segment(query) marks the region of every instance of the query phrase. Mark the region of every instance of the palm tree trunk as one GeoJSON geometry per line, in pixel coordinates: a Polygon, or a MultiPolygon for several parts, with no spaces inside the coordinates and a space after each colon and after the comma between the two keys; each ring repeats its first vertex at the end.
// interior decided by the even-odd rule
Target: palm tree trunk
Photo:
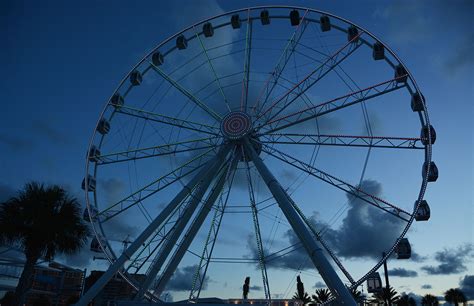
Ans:
{"type": "Polygon", "coordinates": [[[28,256],[21,275],[17,286],[15,290],[14,301],[14,306],[20,306],[24,305],[27,291],[30,289],[32,283],[32,279],[35,265],[39,257],[40,256],[36,256],[32,255],[28,256]]]}

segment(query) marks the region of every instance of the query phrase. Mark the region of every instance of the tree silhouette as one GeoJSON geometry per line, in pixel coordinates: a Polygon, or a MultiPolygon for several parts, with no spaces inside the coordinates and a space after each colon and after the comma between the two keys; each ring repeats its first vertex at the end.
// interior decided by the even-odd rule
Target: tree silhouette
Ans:
{"type": "Polygon", "coordinates": [[[371,302],[374,303],[380,303],[384,305],[388,305],[389,301],[393,303],[397,302],[399,298],[398,293],[391,287],[390,286],[388,290],[386,287],[383,287],[381,291],[373,294],[371,302]]]}
{"type": "Polygon", "coordinates": [[[315,294],[312,295],[313,301],[319,304],[321,304],[328,301],[331,297],[332,296],[330,290],[326,288],[319,288],[321,289],[316,289],[315,294]]]}
{"type": "Polygon", "coordinates": [[[299,300],[304,304],[308,304],[311,300],[311,299],[307,292],[305,292],[303,283],[301,280],[300,276],[297,276],[297,290],[294,295],[293,298],[294,299],[299,300]]]}
{"type": "Polygon", "coordinates": [[[424,306],[437,306],[439,305],[439,301],[438,301],[437,297],[430,294],[427,294],[422,298],[421,303],[424,306]]]}
{"type": "Polygon", "coordinates": [[[357,303],[359,303],[363,302],[365,296],[363,295],[361,291],[357,290],[357,288],[356,288],[349,289],[349,290],[352,296],[357,303]]]}
{"type": "Polygon", "coordinates": [[[416,302],[413,297],[411,297],[405,294],[402,294],[398,300],[397,302],[397,306],[415,306],[417,305],[416,302]]]}
{"type": "Polygon", "coordinates": [[[0,244],[14,245],[22,249],[25,254],[26,261],[15,292],[13,305],[23,305],[27,290],[30,288],[35,265],[40,258],[52,260],[57,253],[71,254],[80,250],[86,242],[89,231],[88,227],[82,220],[80,205],[76,199],[69,196],[65,190],[56,185],[46,187],[36,182],[31,182],[18,192],[18,196],[10,199],[0,205],[0,244]]]}
{"type": "Polygon", "coordinates": [[[463,292],[458,288],[451,288],[445,292],[445,299],[447,303],[453,304],[456,306],[458,306],[460,302],[461,303],[465,303],[467,300],[463,292]]]}

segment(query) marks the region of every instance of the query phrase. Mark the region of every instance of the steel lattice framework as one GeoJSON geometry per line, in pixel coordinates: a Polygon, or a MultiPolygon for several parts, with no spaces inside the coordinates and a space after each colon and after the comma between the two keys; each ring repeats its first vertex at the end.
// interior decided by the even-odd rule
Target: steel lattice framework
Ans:
{"type": "MultiPolygon", "coordinates": [[[[196,301],[204,290],[210,266],[214,263],[234,262],[257,268],[262,279],[264,298],[271,301],[273,291],[269,269],[275,262],[293,252],[304,250],[339,304],[356,305],[348,289],[361,285],[397,248],[420,211],[428,182],[437,180],[437,168],[431,160],[432,148],[436,135],[430,123],[424,97],[408,69],[390,48],[366,30],[340,17],[310,8],[282,6],[265,6],[235,10],[193,24],[165,40],[139,62],[122,81],[104,108],[90,142],[83,185],[86,195],[88,217],[93,227],[98,245],[110,264],[109,268],[76,305],[87,305],[117,272],[137,291],[135,299],[158,300],[187,254],[196,260],[188,301],[196,301]],[[355,277],[323,228],[312,220],[301,196],[293,195],[308,179],[339,192],[400,225],[400,231],[382,257],[363,275],[355,277]],[[414,206],[387,199],[366,189],[362,183],[371,154],[376,151],[417,155],[423,173],[414,206]],[[219,257],[214,254],[226,213],[248,213],[255,250],[255,257],[219,257]],[[315,162],[320,151],[326,150],[363,151],[365,161],[360,180],[348,179],[327,169],[329,165],[315,162]],[[404,110],[413,113],[418,125],[415,130],[407,122],[401,129],[402,133],[389,136],[374,130],[368,106],[381,107],[406,95],[412,103],[390,103],[389,111],[394,118],[404,110]],[[300,242],[274,251],[264,236],[266,217],[283,223],[293,231],[300,242]],[[120,250],[116,247],[111,229],[118,222],[138,223],[140,231],[120,250]],[[103,194],[111,191],[106,174],[110,177],[129,176],[129,190],[111,198],[103,194]],[[352,130],[350,134],[339,131],[324,132],[320,126],[325,118],[339,115],[352,130]],[[365,133],[358,132],[351,123],[358,105],[362,111],[365,133]],[[281,166],[298,174],[291,184],[284,183],[278,172],[281,166]],[[352,60],[355,69],[365,69],[360,81],[346,71],[352,60]],[[377,73],[370,74],[370,65],[356,66],[362,60],[377,63],[377,73]],[[280,33],[284,29],[291,34],[283,39],[267,33],[280,33]],[[259,194],[264,186],[269,194],[262,200],[259,194]],[[193,246],[202,232],[200,250],[193,246]],[[271,48],[277,40],[284,42],[277,48],[271,48]],[[271,209],[278,210],[279,215],[271,215],[271,209]],[[366,58],[367,51],[372,52],[372,58],[366,58]]],[[[343,206],[332,220],[339,218],[348,209],[343,206]]],[[[318,198],[321,189],[315,188],[311,197],[318,198]]],[[[273,226],[269,234],[275,236],[273,226]]]]}

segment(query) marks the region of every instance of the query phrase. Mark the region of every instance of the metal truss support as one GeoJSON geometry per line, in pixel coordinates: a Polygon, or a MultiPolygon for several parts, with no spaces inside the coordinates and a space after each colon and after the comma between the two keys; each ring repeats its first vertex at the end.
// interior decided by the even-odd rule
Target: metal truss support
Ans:
{"type": "Polygon", "coordinates": [[[208,168],[209,170],[203,177],[202,181],[191,196],[190,201],[183,213],[177,221],[176,225],[172,229],[172,233],[166,240],[163,246],[157,254],[154,261],[148,269],[146,278],[142,283],[140,289],[135,297],[135,301],[141,299],[152,285],[156,277],[172,250],[195,211],[209,187],[216,174],[218,173],[223,161],[221,161],[212,165],[208,168]]]}
{"type": "Polygon", "coordinates": [[[290,197],[269,170],[258,155],[248,139],[244,139],[245,143],[245,149],[276,201],[293,229],[305,248],[310,258],[318,271],[340,305],[350,305],[355,306],[356,304],[351,294],[339,277],[327,259],[321,246],[304,223],[292,205],[290,197]]]}
{"type": "Polygon", "coordinates": [[[167,283],[175,271],[192,242],[208,215],[217,199],[221,193],[229,175],[231,174],[237,165],[238,159],[234,157],[232,161],[228,164],[227,170],[222,172],[217,182],[209,194],[201,209],[179,244],[179,245],[175,251],[160,278],[157,285],[154,290],[154,294],[158,296],[162,293],[167,283]]]}
{"type": "Polygon", "coordinates": [[[122,269],[124,265],[142,245],[156,230],[189,194],[195,187],[205,179],[207,173],[212,169],[215,164],[221,164],[228,152],[229,148],[228,146],[224,146],[219,152],[216,157],[212,159],[208,162],[207,167],[202,168],[197,175],[192,178],[189,182],[162,211],[121,255],[121,256],[114,261],[108,269],[81,298],[75,305],[78,306],[87,306],[89,303],[102,289],[118,271],[122,269]]]}

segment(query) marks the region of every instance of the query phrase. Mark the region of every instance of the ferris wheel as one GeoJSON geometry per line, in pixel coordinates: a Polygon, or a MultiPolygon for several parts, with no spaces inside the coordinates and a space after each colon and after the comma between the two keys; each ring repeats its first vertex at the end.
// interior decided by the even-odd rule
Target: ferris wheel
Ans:
{"type": "Polygon", "coordinates": [[[86,173],[82,186],[86,193],[87,209],[85,213],[94,231],[93,250],[102,252],[110,263],[108,270],[76,305],[86,305],[117,272],[137,291],[136,298],[159,301],[179,267],[192,267],[191,282],[185,294],[190,302],[197,301],[212,284],[208,280],[213,271],[219,277],[224,272],[240,280],[251,273],[261,279],[261,296],[268,300],[284,291],[272,275],[290,269],[302,271],[308,264],[341,304],[354,304],[349,291],[368,280],[369,290],[377,290],[378,269],[393,253],[400,259],[410,258],[411,247],[405,235],[414,221],[427,221],[431,211],[424,197],[428,182],[437,181],[438,170],[432,159],[432,146],[436,139],[435,130],[430,123],[424,97],[407,68],[390,48],[366,30],[343,18],[310,8],[282,6],[265,6],[235,10],[196,23],[166,39],[132,68],[106,103],[92,136],[86,160],[86,173]],[[372,224],[370,236],[348,221],[356,209],[361,223],[372,224]],[[291,262],[292,254],[306,253],[307,262],[291,262]],[[349,250],[348,233],[359,246],[359,253],[349,250]],[[128,232],[118,234],[117,227],[128,228],[128,232]],[[384,257],[374,259],[373,252],[384,253],[384,257]],[[354,265],[359,255],[364,263],[354,265]]]}

